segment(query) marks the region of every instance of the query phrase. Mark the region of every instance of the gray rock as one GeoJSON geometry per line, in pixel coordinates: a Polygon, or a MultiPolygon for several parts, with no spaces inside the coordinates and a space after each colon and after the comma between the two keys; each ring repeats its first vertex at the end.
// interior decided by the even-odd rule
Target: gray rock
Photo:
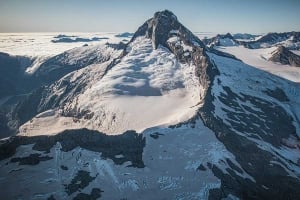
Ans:
{"type": "Polygon", "coordinates": [[[273,53],[272,51],[272,55],[269,59],[269,60],[274,62],[278,62],[285,65],[290,65],[296,67],[300,67],[300,56],[297,55],[292,52],[285,47],[283,46],[279,46],[273,53]]]}

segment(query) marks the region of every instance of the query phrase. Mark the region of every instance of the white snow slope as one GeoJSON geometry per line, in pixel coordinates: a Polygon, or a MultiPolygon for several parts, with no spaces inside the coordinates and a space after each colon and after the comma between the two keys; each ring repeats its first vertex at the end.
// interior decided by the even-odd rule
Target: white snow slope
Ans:
{"type": "Polygon", "coordinates": [[[300,82],[300,68],[289,66],[291,65],[283,65],[279,63],[273,63],[275,62],[268,61],[268,59],[271,55],[271,54],[277,47],[264,48],[258,49],[249,49],[242,46],[235,46],[231,47],[218,47],[217,49],[224,52],[229,53],[235,56],[239,59],[240,59],[247,64],[262,70],[269,72],[273,74],[294,82],[300,82]]]}
{"type": "MultiPolygon", "coordinates": [[[[71,81],[83,73],[88,73],[84,77],[89,77],[94,80],[90,82],[83,94],[79,94],[73,101],[68,103],[65,108],[71,109],[75,108],[81,111],[87,111],[94,114],[92,119],[85,120],[83,119],[76,123],[70,118],[62,117],[58,114],[41,118],[35,118],[21,127],[20,132],[25,134],[23,130],[32,127],[41,127],[30,131],[30,135],[49,134],[56,133],[57,129],[61,130],[75,128],[85,127],[103,132],[109,134],[118,134],[128,130],[135,130],[140,132],[150,127],[175,124],[189,119],[194,116],[200,103],[201,89],[198,78],[195,75],[195,65],[182,64],[177,61],[174,55],[167,49],[161,46],[157,49],[153,49],[151,40],[141,37],[135,40],[127,49],[128,54],[101,79],[92,69],[97,66],[92,66],[69,75],[71,81]]],[[[102,69],[105,68],[105,63],[102,69]]]]}

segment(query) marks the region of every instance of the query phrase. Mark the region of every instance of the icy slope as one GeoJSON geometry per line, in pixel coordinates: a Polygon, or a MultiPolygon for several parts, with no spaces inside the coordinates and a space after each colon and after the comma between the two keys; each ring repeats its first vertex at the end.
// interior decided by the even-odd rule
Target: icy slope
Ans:
{"type": "MultiPolygon", "coordinates": [[[[46,110],[41,110],[45,103],[40,101],[48,101],[48,98],[53,97],[51,105],[48,109],[53,108],[52,105],[57,104],[54,106],[58,107],[58,101],[62,101],[63,97],[58,97],[59,93],[55,88],[60,87],[60,91],[64,91],[66,93],[70,92],[71,88],[82,88],[86,85],[75,84],[75,83],[66,85],[69,76],[67,74],[75,73],[81,69],[93,64],[97,66],[102,63],[112,61],[123,53],[124,49],[124,44],[108,44],[90,46],[78,47],[67,51],[63,53],[48,59],[45,61],[41,60],[42,64],[38,62],[33,61],[34,67],[32,68],[27,68],[27,73],[25,67],[30,65],[30,59],[28,62],[29,64],[23,64],[24,58],[21,61],[19,56],[11,56],[7,54],[1,54],[0,58],[1,68],[3,78],[1,82],[0,88],[3,87],[2,92],[0,95],[0,101],[4,102],[0,107],[0,122],[1,126],[0,131],[0,135],[8,135],[4,131],[9,130],[10,134],[16,131],[20,125],[31,119],[36,114],[46,110]],[[64,80],[64,75],[67,75],[64,80]]],[[[87,83],[82,80],[82,84],[87,83]]],[[[97,72],[93,75],[96,76],[97,72]]]]}
{"type": "MultiPolygon", "coordinates": [[[[131,43],[127,48],[128,52],[126,56],[122,58],[120,62],[107,72],[104,77],[99,79],[99,75],[92,71],[84,70],[79,73],[88,73],[92,80],[88,82],[85,90],[77,95],[73,97],[72,101],[66,103],[62,112],[74,111],[86,113],[91,117],[81,119],[80,122],[72,123],[72,118],[68,119],[59,114],[51,116],[39,117],[21,127],[21,132],[29,127],[42,127],[35,131],[28,131],[30,135],[39,134],[48,134],[57,133],[57,127],[61,124],[68,124],[64,129],[72,128],[86,127],[104,132],[108,134],[114,134],[121,133],[127,130],[135,130],[139,132],[149,127],[174,124],[185,121],[194,116],[199,106],[201,93],[201,88],[199,82],[199,78],[195,76],[195,65],[187,63],[183,64],[177,61],[175,56],[167,49],[161,46],[156,49],[153,49],[151,40],[141,36],[131,43]],[[51,121],[56,121],[51,127],[51,121]]],[[[79,75],[75,72],[70,80],[79,75]]],[[[89,68],[93,69],[95,66],[89,68]]]]}
{"type": "Polygon", "coordinates": [[[108,60],[113,53],[115,53],[113,48],[111,48],[108,46],[104,44],[98,44],[98,45],[79,47],[74,48],[70,50],[64,52],[60,54],[49,59],[49,58],[45,60],[43,59],[36,59],[32,66],[30,66],[26,69],[26,73],[31,74],[35,73],[37,70],[37,76],[42,73],[47,74],[53,70],[56,70],[57,67],[77,65],[79,69],[84,62],[86,66],[90,64],[94,59],[95,61],[102,60],[108,60]]]}
{"type": "Polygon", "coordinates": [[[92,64],[102,63],[119,56],[123,50],[124,45],[111,44],[107,43],[106,44],[90,46],[79,47],[69,50],[51,58],[42,63],[35,65],[35,67],[27,68],[26,72],[29,74],[45,83],[51,83],[59,79],[65,75],[71,72],[82,68],[92,64]]]}

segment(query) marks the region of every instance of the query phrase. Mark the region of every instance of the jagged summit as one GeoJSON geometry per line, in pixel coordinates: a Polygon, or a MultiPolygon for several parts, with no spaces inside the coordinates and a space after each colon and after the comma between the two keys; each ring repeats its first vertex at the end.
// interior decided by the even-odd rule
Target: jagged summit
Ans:
{"type": "Polygon", "coordinates": [[[151,39],[153,48],[156,49],[161,45],[169,49],[176,57],[181,63],[190,63],[196,66],[195,73],[196,77],[200,77],[199,78],[200,85],[207,89],[209,82],[209,78],[207,73],[207,69],[211,64],[206,53],[206,47],[202,41],[183,25],[179,22],[177,18],[172,12],[168,10],[163,10],[165,11],[156,12],[152,18],[148,20],[141,26],[138,29],[135,33],[131,41],[131,42],[135,41],[138,37],[143,36],[147,38],[151,39]]]}
{"type": "Polygon", "coordinates": [[[155,14],[154,12],[154,18],[158,18],[162,17],[165,18],[172,18],[176,20],[177,20],[177,16],[171,11],[166,9],[166,10],[156,12],[155,14]]]}
{"type": "Polygon", "coordinates": [[[179,22],[177,18],[172,12],[168,10],[163,10],[165,11],[156,12],[152,18],[148,20],[140,27],[139,28],[134,35],[132,40],[140,36],[145,36],[151,39],[153,43],[153,47],[156,48],[160,45],[162,45],[166,47],[168,47],[167,40],[175,34],[180,37],[181,40],[186,44],[195,44],[200,47],[204,48],[205,46],[199,38],[198,38],[190,31],[179,22]]]}

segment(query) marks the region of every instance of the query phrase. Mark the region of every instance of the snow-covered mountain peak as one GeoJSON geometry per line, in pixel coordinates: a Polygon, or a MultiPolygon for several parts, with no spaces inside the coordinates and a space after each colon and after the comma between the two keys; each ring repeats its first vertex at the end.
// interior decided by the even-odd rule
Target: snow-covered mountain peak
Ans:
{"type": "Polygon", "coordinates": [[[122,53],[114,54],[106,59],[103,64],[90,65],[81,70],[69,74],[56,82],[42,96],[38,113],[55,108],[51,116],[42,117],[36,117],[23,125],[20,129],[21,133],[27,135],[29,131],[31,135],[50,134],[55,134],[66,129],[88,128],[110,134],[119,134],[129,130],[135,130],[139,132],[151,127],[157,126],[174,125],[188,120],[195,116],[208,88],[209,81],[207,70],[211,64],[207,56],[203,43],[190,31],[177,21],[177,17],[170,11],[156,12],[153,17],[137,30],[132,39],[123,49],[122,53]],[[44,127],[55,126],[56,129],[26,131],[35,124],[44,127]],[[77,119],[72,121],[72,117],[77,119]]]}
{"type": "Polygon", "coordinates": [[[118,63],[108,70],[106,63],[98,66],[91,66],[64,77],[64,81],[59,81],[55,87],[52,87],[45,100],[49,99],[53,99],[53,94],[65,95],[65,85],[60,82],[71,82],[66,85],[81,85],[76,94],[68,91],[67,96],[72,95],[64,104],[60,106],[61,110],[57,110],[55,114],[37,117],[22,126],[20,131],[27,136],[29,127],[39,124],[39,127],[45,127],[54,126],[59,129],[31,130],[29,135],[50,134],[54,134],[67,129],[88,127],[90,129],[97,130],[109,134],[117,134],[122,133],[127,130],[135,130],[139,132],[151,127],[163,125],[173,125],[190,119],[195,115],[200,104],[201,100],[204,96],[205,88],[200,83],[200,77],[195,74],[197,66],[191,63],[181,63],[174,54],[164,47],[160,45],[157,49],[153,49],[151,40],[141,35],[128,45],[126,56],[120,57],[118,63]],[[71,121],[72,118],[77,118],[76,122],[71,121]]]}
{"type": "Polygon", "coordinates": [[[134,35],[132,39],[133,40],[139,36],[145,36],[151,39],[153,44],[153,47],[156,48],[160,45],[170,48],[167,42],[170,38],[174,36],[178,36],[185,44],[189,45],[195,45],[204,48],[205,46],[198,37],[197,37],[190,31],[180,23],[175,15],[170,11],[167,10],[163,11],[154,13],[154,17],[146,21],[137,31],[134,35]]]}

